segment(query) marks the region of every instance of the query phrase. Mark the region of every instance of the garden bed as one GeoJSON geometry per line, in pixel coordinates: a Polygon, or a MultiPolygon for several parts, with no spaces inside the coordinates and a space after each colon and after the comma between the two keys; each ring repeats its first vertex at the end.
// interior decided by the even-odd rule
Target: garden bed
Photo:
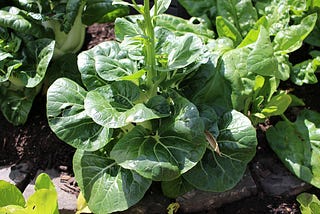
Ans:
{"type": "MultiPolygon", "coordinates": [[[[4,117],[0,114],[0,150],[0,166],[17,164],[22,162],[26,162],[30,163],[31,168],[30,173],[30,181],[39,169],[43,170],[53,168],[73,176],[72,165],[72,159],[75,149],[59,140],[49,128],[45,112],[45,96],[39,95],[35,101],[27,122],[25,125],[15,127],[6,121],[4,117]]],[[[310,192],[318,193],[316,189],[306,186],[291,186],[283,187],[281,182],[288,177],[294,177],[282,165],[266,142],[265,131],[268,127],[273,125],[277,118],[273,118],[266,124],[262,124],[257,127],[258,139],[259,144],[257,148],[257,153],[254,159],[250,163],[248,167],[250,171],[256,187],[256,191],[246,197],[231,203],[224,204],[220,207],[214,207],[213,205],[211,210],[204,206],[201,213],[241,213],[245,214],[252,213],[299,213],[298,204],[295,199],[297,194],[306,189],[310,192]],[[280,176],[278,181],[270,179],[275,182],[265,186],[261,182],[261,177],[267,177],[272,174],[280,176]],[[285,194],[273,195],[265,189],[269,188],[272,193],[271,188],[286,188],[292,194],[285,194]]],[[[87,28],[86,43],[83,50],[88,49],[103,41],[107,40],[114,39],[113,24],[96,24],[87,28]]],[[[145,213],[164,213],[166,207],[173,201],[161,195],[158,184],[154,183],[152,188],[148,191],[144,200],[150,200],[142,204],[146,206],[145,213]]],[[[282,86],[285,89],[294,89],[293,93],[304,100],[308,108],[320,112],[320,102],[318,92],[320,89],[319,85],[308,85],[295,90],[293,86],[289,83],[282,86]]],[[[204,201],[196,201],[194,200],[189,202],[195,206],[208,204],[204,201]]],[[[299,109],[292,109],[288,112],[293,119],[299,109]]],[[[26,187],[27,183],[20,186],[21,190],[26,187]]],[[[141,203],[131,208],[136,209],[141,205],[141,203]]],[[[302,180],[297,182],[302,184],[302,180]]]]}

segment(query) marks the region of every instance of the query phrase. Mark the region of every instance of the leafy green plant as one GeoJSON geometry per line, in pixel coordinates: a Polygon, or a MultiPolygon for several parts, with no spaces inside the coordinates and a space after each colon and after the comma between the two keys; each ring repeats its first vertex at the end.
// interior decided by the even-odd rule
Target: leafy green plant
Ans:
{"type": "Polygon", "coordinates": [[[222,108],[228,107],[242,112],[248,116],[253,124],[258,124],[273,116],[280,116],[284,119],[266,132],[268,141],[271,147],[288,168],[298,177],[314,186],[319,187],[318,157],[320,153],[317,147],[319,128],[319,113],[307,110],[301,111],[294,124],[284,114],[290,106],[304,106],[303,101],[290,93],[280,89],[280,83],[289,80],[296,85],[313,84],[318,82],[315,72],[317,72],[319,64],[319,54],[313,50],[310,55],[302,56],[296,61],[290,60],[292,53],[299,50],[302,45],[309,47],[309,51],[314,49],[317,44],[315,37],[319,21],[317,13],[320,1],[281,1],[277,0],[255,1],[244,0],[234,1],[213,1],[209,4],[202,2],[191,7],[192,0],[179,0],[191,14],[199,16],[201,11],[207,11],[206,15],[211,18],[213,28],[218,32],[218,38],[211,43],[213,63],[212,68],[215,72],[209,72],[205,68],[192,77],[197,79],[203,84],[194,84],[190,81],[185,81],[186,90],[191,92],[191,98],[195,103],[210,100],[207,105],[217,105],[222,108]],[[219,92],[216,88],[220,88],[219,92]]]}
{"type": "Polygon", "coordinates": [[[301,193],[301,194],[297,196],[297,200],[300,204],[300,210],[302,214],[315,214],[320,212],[320,202],[316,195],[314,195],[307,193],[301,193]]]}
{"type": "Polygon", "coordinates": [[[35,193],[29,197],[29,198],[26,202],[22,194],[16,186],[5,181],[0,180],[0,213],[11,214],[25,214],[40,213],[55,214],[59,213],[58,208],[58,202],[57,193],[54,185],[51,181],[50,177],[47,174],[43,173],[37,177],[35,184],[35,193]]]}
{"type": "Polygon", "coordinates": [[[91,1],[75,0],[64,1],[60,0],[42,1],[39,0],[21,1],[16,0],[3,6],[0,10],[0,92],[0,98],[1,110],[7,120],[15,125],[19,125],[25,123],[35,97],[39,92],[46,75],[49,65],[52,59],[57,59],[65,54],[76,53],[82,48],[85,35],[85,24],[91,24],[94,22],[114,20],[115,16],[125,15],[128,9],[126,8],[112,5],[112,1],[100,0],[91,1]]]}
{"type": "Polygon", "coordinates": [[[170,197],[176,197],[193,188],[209,191],[224,191],[233,187],[240,181],[248,163],[255,155],[256,133],[249,119],[238,111],[225,108],[217,108],[207,103],[216,103],[210,97],[200,100],[194,98],[193,93],[186,90],[184,83],[188,82],[193,85],[204,86],[193,76],[202,71],[213,72],[209,42],[214,34],[201,22],[197,24],[172,16],[163,14],[170,5],[170,1],[164,0],[154,1],[154,6],[150,9],[150,0],[145,0],[143,5],[121,1],[113,1],[118,4],[130,5],[141,14],[115,20],[115,31],[118,42],[110,41],[102,43],[89,50],[80,53],[78,57],[78,65],[82,81],[82,85],[66,78],[60,78],[53,83],[48,90],[47,99],[47,115],[50,127],[60,139],[77,148],[73,162],[75,176],[91,211],[95,213],[106,213],[124,210],[138,202],[143,196],[153,181],[161,181],[164,194],[170,197]]]}

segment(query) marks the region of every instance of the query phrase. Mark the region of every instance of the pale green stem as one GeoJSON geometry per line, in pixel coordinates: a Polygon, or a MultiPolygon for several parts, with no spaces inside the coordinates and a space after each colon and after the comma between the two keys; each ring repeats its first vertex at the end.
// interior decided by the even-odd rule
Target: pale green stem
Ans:
{"type": "MultiPolygon", "coordinates": [[[[152,19],[150,15],[150,1],[148,0],[144,0],[144,9],[145,29],[145,35],[147,39],[146,44],[146,56],[145,61],[146,59],[147,77],[147,82],[148,94],[150,97],[155,95],[157,92],[157,85],[155,85],[154,79],[156,79],[157,75],[156,69],[155,50],[155,44],[154,27],[152,23],[152,19]]],[[[155,1],[155,5],[156,3],[158,1],[155,1]]]]}

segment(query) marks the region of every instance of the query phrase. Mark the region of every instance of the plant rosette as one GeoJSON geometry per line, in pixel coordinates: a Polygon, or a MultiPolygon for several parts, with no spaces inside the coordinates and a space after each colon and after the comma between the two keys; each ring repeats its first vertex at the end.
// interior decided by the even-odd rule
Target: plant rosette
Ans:
{"type": "Polygon", "coordinates": [[[202,22],[195,24],[180,18],[164,14],[171,2],[164,0],[155,1],[151,10],[149,0],[145,0],[143,5],[121,1],[114,1],[114,3],[131,6],[138,11],[139,15],[115,19],[115,31],[118,42],[106,41],[78,55],[78,66],[82,80],[81,84],[66,78],[60,78],[49,87],[47,97],[47,115],[50,127],[59,138],[77,149],[73,161],[75,176],[91,211],[95,213],[107,213],[124,210],[137,203],[144,195],[153,181],[161,181],[164,194],[170,197],[176,197],[193,188],[212,191],[225,191],[236,185],[242,177],[249,161],[253,158],[257,142],[255,130],[249,119],[238,111],[230,110],[221,111],[205,101],[195,103],[186,95],[183,82],[192,80],[194,74],[211,62],[209,49],[207,43],[214,34],[202,22]]]}

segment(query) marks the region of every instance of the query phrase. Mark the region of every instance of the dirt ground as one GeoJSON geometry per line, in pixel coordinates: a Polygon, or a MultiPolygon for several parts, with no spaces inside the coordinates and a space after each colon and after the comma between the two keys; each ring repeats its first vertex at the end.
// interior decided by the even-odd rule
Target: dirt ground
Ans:
{"type": "MultiPolygon", "coordinates": [[[[72,157],[75,150],[71,147],[59,140],[49,128],[45,114],[45,102],[46,98],[42,96],[38,96],[35,101],[26,124],[21,126],[15,127],[6,121],[0,113],[0,166],[15,164],[22,162],[30,162],[33,168],[32,172],[34,173],[39,169],[43,169],[54,168],[67,173],[73,176],[72,167],[72,157]]],[[[202,213],[234,214],[267,213],[291,214],[299,212],[299,206],[294,197],[268,197],[262,190],[258,188],[258,193],[253,197],[247,198],[224,206],[211,212],[207,211],[202,213]]],[[[88,27],[85,45],[83,50],[88,49],[101,42],[107,40],[114,39],[113,24],[97,24],[88,27]]],[[[303,98],[309,108],[320,111],[319,93],[320,89],[318,85],[309,85],[294,91],[298,96],[303,98]]],[[[267,145],[263,128],[258,130],[259,144],[256,157],[249,165],[250,168],[263,156],[268,155],[274,155],[267,145]]],[[[283,88],[292,86],[284,84],[283,88]]],[[[318,190],[312,189],[311,191],[318,193],[318,190]]]]}

